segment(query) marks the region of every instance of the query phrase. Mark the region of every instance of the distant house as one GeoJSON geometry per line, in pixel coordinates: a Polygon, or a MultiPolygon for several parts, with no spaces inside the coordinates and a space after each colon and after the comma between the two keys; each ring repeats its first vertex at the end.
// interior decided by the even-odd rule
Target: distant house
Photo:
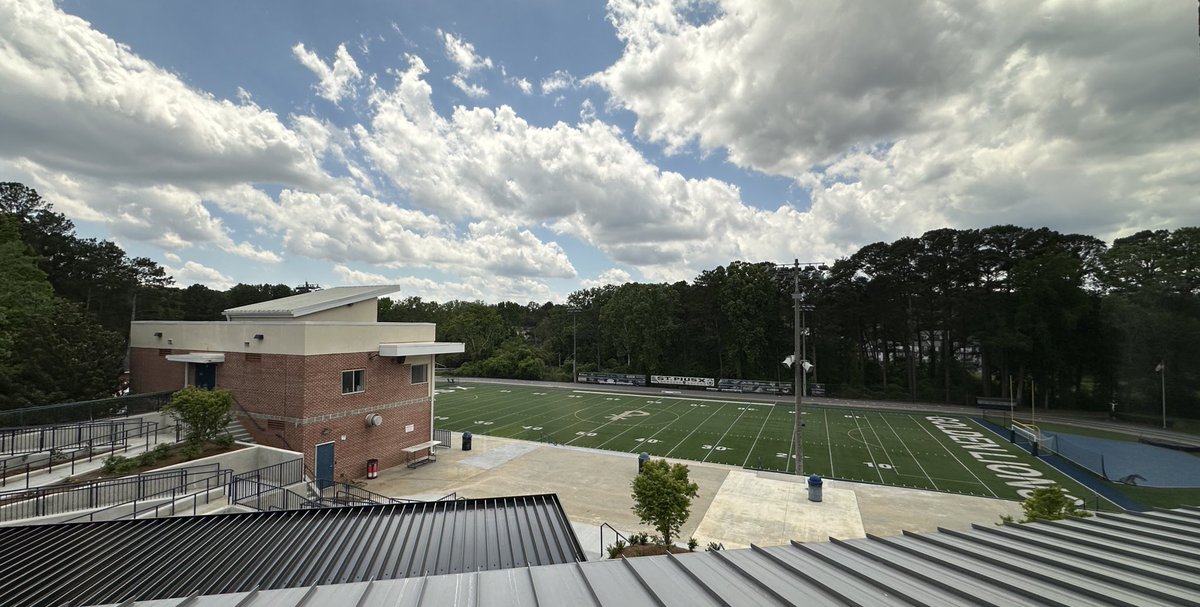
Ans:
{"type": "Polygon", "coordinates": [[[377,297],[399,290],[397,286],[335,287],[223,311],[227,321],[199,322],[169,321],[132,321],[130,337],[130,384],[133,394],[193,386],[228,389],[236,399],[235,415],[247,431],[260,443],[304,452],[306,467],[319,479],[342,481],[366,475],[368,459],[377,459],[381,469],[401,463],[415,454],[403,450],[432,440],[434,355],[464,352],[463,344],[436,342],[434,323],[377,323],[377,297]]]}

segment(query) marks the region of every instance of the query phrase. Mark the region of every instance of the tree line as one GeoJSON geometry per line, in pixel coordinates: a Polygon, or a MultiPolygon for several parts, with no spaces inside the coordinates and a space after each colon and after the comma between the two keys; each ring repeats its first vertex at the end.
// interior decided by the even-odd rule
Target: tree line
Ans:
{"type": "MultiPolygon", "coordinates": [[[[816,364],[809,381],[826,384],[829,395],[971,404],[976,396],[1012,399],[1023,406],[1102,410],[1151,415],[1159,412],[1164,397],[1171,416],[1200,417],[1200,228],[1144,231],[1107,244],[1091,236],[1005,225],[981,229],[939,229],[914,237],[867,245],[846,258],[801,267],[736,261],[700,273],[693,280],[659,284],[631,283],[577,290],[563,303],[431,302],[418,297],[379,300],[381,322],[437,322],[438,339],[464,342],[465,353],[438,359],[461,375],[570,381],[574,370],[788,381],[792,372],[780,362],[793,351],[793,291],[798,291],[806,307],[807,359],[816,364]]],[[[106,396],[118,391],[130,320],[222,320],[221,310],[304,292],[312,285],[240,284],[222,292],[199,284],[181,288],[152,259],[128,257],[114,242],[76,237],[73,224],[30,188],[12,182],[0,187],[0,409],[106,396]]]]}

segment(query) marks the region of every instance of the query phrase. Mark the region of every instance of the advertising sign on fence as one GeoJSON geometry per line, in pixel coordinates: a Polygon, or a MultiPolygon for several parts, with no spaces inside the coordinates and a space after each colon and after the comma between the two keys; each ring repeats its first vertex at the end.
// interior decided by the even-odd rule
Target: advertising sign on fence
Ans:
{"type": "Polygon", "coordinates": [[[821,383],[808,383],[809,392],[810,396],[816,396],[820,397],[826,395],[826,388],[825,384],[821,383]]]}
{"type": "Polygon", "coordinates": [[[577,381],[581,383],[588,383],[637,386],[647,386],[646,376],[642,375],[634,374],[602,373],[592,372],[582,372],[578,374],[577,381]]]}
{"type": "Polygon", "coordinates": [[[657,385],[679,386],[700,387],[713,387],[716,383],[714,378],[681,376],[659,375],[651,375],[651,383],[657,385]]]}
{"type": "Polygon", "coordinates": [[[725,392],[755,393],[758,394],[789,394],[793,391],[791,382],[777,382],[750,380],[731,379],[721,379],[718,383],[717,390],[725,392]]]}

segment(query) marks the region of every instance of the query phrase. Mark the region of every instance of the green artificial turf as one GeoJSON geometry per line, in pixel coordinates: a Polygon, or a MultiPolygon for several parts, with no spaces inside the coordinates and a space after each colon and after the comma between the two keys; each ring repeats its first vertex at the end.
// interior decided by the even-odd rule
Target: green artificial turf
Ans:
{"type": "MultiPolygon", "coordinates": [[[[701,398],[685,393],[674,395],[639,395],[605,391],[603,387],[553,388],[471,383],[439,385],[435,409],[436,428],[584,447],[724,464],[789,473],[794,472],[792,403],[785,401],[769,403],[701,398]]],[[[1022,478],[1002,478],[1013,469],[989,469],[989,464],[1018,465],[1036,471],[1037,478],[1053,480],[1092,506],[1095,495],[1068,477],[978,425],[967,416],[940,416],[928,413],[844,409],[806,405],[802,408],[804,472],[826,477],[1013,500],[1019,500],[1022,478]],[[996,444],[982,462],[930,420],[938,417],[952,430],[988,438],[996,444]]],[[[1117,509],[1101,499],[1103,509],[1117,509]]]]}

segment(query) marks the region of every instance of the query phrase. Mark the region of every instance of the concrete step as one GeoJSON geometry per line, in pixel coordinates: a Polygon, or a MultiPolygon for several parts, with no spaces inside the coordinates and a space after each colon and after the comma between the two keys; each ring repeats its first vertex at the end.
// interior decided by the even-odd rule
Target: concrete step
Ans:
{"type": "Polygon", "coordinates": [[[248,432],[237,417],[234,417],[226,427],[226,432],[230,435],[237,441],[247,443],[255,443],[253,436],[248,432]]]}

